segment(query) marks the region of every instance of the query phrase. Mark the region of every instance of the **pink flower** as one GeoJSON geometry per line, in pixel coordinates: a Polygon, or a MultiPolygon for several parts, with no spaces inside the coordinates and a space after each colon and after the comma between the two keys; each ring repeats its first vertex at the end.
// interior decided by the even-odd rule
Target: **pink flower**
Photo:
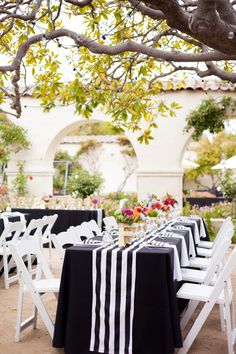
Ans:
{"type": "Polygon", "coordinates": [[[133,215],[133,210],[126,208],[124,208],[123,211],[124,215],[128,215],[126,216],[130,215],[133,215]]]}

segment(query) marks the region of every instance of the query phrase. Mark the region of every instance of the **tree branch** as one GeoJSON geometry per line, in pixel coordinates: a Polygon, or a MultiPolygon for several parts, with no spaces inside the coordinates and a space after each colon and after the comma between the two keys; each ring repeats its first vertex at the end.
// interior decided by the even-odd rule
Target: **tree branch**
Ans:
{"type": "Polygon", "coordinates": [[[18,69],[30,46],[44,40],[51,40],[62,37],[68,37],[74,40],[75,44],[79,46],[88,48],[93,54],[106,54],[112,56],[128,52],[137,52],[159,60],[162,60],[178,62],[182,62],[186,61],[191,62],[202,61],[200,62],[209,61],[213,61],[235,59],[235,55],[228,55],[215,51],[200,54],[175,52],[167,52],[153,48],[144,45],[130,40],[120,44],[112,46],[101,44],[91,40],[87,37],[67,29],[60,29],[54,31],[32,36],[19,46],[15,57],[11,65],[0,66],[0,72],[14,71],[18,69]]]}
{"type": "Polygon", "coordinates": [[[96,54],[107,54],[112,56],[120,54],[126,52],[137,52],[159,60],[164,60],[168,61],[181,62],[187,61],[188,62],[195,62],[200,61],[202,62],[210,60],[216,61],[220,60],[235,59],[235,55],[228,55],[215,51],[204,53],[197,54],[191,53],[189,54],[175,51],[171,52],[168,52],[149,47],[132,41],[127,41],[118,45],[112,46],[105,45],[101,44],[91,41],[86,37],[82,35],[77,35],[77,44],[83,47],[87,48],[92,52],[96,54]]]}
{"type": "Polygon", "coordinates": [[[156,10],[152,9],[149,7],[144,5],[137,0],[129,0],[130,3],[139,11],[144,15],[145,15],[155,20],[165,19],[163,12],[156,10]]]}
{"type": "MultiPolygon", "coordinates": [[[[177,1],[171,0],[143,0],[148,6],[148,4],[164,13],[169,26],[189,35],[210,47],[223,53],[227,53],[236,54],[236,37],[230,40],[228,37],[229,32],[232,32],[231,24],[222,20],[217,12],[218,0],[198,0],[197,5],[197,9],[191,14],[184,10],[177,1]]],[[[222,12],[222,4],[219,3],[219,8],[222,12]]],[[[226,9],[230,10],[230,4],[226,9]]],[[[231,6],[231,10],[235,12],[231,6]]],[[[232,12],[230,18],[232,20],[232,12]]],[[[226,3],[227,1],[221,0],[226,3]]]]}
{"type": "Polygon", "coordinates": [[[63,0],[67,3],[70,3],[71,4],[79,7],[82,8],[86,6],[88,6],[92,4],[92,0],[85,0],[81,1],[73,0],[63,0]]]}
{"type": "Polygon", "coordinates": [[[233,83],[236,83],[236,73],[228,72],[222,69],[221,69],[213,63],[211,62],[206,62],[206,67],[207,65],[208,70],[204,71],[199,71],[198,74],[200,77],[204,77],[214,75],[220,78],[220,79],[229,81],[233,83]]]}
{"type": "Polygon", "coordinates": [[[218,0],[217,5],[217,10],[221,19],[226,22],[232,24],[236,24],[236,14],[234,9],[232,5],[229,1],[219,0],[218,0]]]}

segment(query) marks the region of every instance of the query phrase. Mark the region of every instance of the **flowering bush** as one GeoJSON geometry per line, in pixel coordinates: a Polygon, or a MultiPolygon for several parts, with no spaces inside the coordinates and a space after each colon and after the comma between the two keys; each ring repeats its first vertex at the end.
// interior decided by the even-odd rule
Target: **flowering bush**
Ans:
{"type": "Polygon", "coordinates": [[[3,196],[7,194],[7,186],[5,185],[0,185],[0,196],[3,196]]]}
{"type": "Polygon", "coordinates": [[[8,196],[7,192],[8,194],[7,186],[5,185],[0,185],[0,212],[4,211],[8,205],[9,200],[8,196]]]}
{"type": "MultiPolygon", "coordinates": [[[[223,202],[215,204],[213,204],[210,206],[204,206],[200,207],[196,205],[192,206],[187,202],[183,208],[183,215],[198,215],[204,218],[208,231],[209,234],[211,239],[215,239],[214,238],[217,233],[217,230],[213,227],[211,219],[216,218],[225,218],[229,216],[232,216],[232,203],[227,202],[223,202]]],[[[236,243],[236,231],[235,229],[235,234],[233,238],[233,243],[236,243]]]]}
{"type": "Polygon", "coordinates": [[[85,170],[78,170],[77,174],[72,174],[74,175],[69,176],[68,183],[68,189],[72,196],[77,198],[79,197],[84,199],[90,196],[91,195],[100,188],[103,182],[103,178],[101,177],[100,173],[96,172],[92,174],[85,170]]]}

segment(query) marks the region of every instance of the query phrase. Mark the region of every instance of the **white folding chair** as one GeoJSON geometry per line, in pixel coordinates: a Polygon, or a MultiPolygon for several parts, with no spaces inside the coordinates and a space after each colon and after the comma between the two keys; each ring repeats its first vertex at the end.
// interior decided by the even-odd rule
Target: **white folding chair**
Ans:
{"type": "MultiPolygon", "coordinates": [[[[224,238],[219,244],[214,254],[210,260],[209,266],[204,270],[199,270],[186,268],[182,268],[181,271],[183,281],[188,281],[196,283],[208,285],[216,281],[218,275],[222,266],[225,264],[226,254],[231,244],[231,238],[224,238]]],[[[182,329],[185,327],[199,303],[190,301],[186,310],[181,320],[181,325],[182,329]]],[[[223,332],[225,328],[224,310],[220,303],[220,314],[221,328],[223,332]]]]}
{"type": "Polygon", "coordinates": [[[93,219],[89,221],[88,220],[87,224],[90,229],[94,232],[95,232],[96,235],[101,235],[101,230],[98,225],[96,221],[93,219]]]}
{"type": "MultiPolygon", "coordinates": [[[[22,236],[22,239],[26,239],[34,237],[39,241],[41,239],[42,235],[42,231],[44,224],[42,217],[41,219],[31,219],[22,236]]],[[[32,269],[32,263],[34,260],[34,259],[31,255],[27,255],[27,259],[28,269],[32,274],[35,272],[35,269],[32,269]]]]}
{"type": "Polygon", "coordinates": [[[55,294],[59,292],[60,279],[54,279],[47,263],[46,262],[42,253],[41,247],[36,239],[32,238],[33,239],[26,239],[9,243],[9,247],[20,273],[20,281],[18,303],[17,313],[16,334],[15,338],[17,342],[20,340],[20,332],[31,325],[36,329],[37,315],[38,311],[52,339],[55,326],[54,325],[52,320],[45,307],[41,297],[45,293],[51,292],[55,294]],[[23,297],[25,292],[29,292],[32,298],[34,304],[32,316],[23,321],[22,322],[23,297]],[[36,278],[33,280],[23,260],[24,256],[29,254],[35,255],[37,262],[37,267],[36,278]],[[45,278],[41,278],[43,274],[45,278]]]}
{"type": "Polygon", "coordinates": [[[220,228],[217,233],[216,237],[215,237],[214,241],[203,241],[202,239],[198,245],[198,247],[202,248],[206,248],[210,249],[214,248],[216,244],[220,238],[221,236],[224,232],[228,225],[232,225],[232,221],[231,217],[227,217],[223,222],[220,228]]]}
{"type": "Polygon", "coordinates": [[[114,216],[106,216],[108,217],[104,217],[103,220],[104,223],[106,228],[111,229],[117,229],[117,231],[119,227],[117,222],[114,216]]]}
{"type": "Polygon", "coordinates": [[[215,251],[212,256],[209,260],[209,263],[205,270],[201,270],[193,269],[188,267],[181,270],[183,280],[186,281],[192,281],[192,282],[208,284],[212,279],[217,268],[225,258],[227,250],[228,250],[230,245],[231,245],[231,238],[233,234],[232,230],[225,233],[225,234],[219,242],[217,248],[216,246],[215,251]]]}
{"type": "Polygon", "coordinates": [[[73,245],[78,244],[78,239],[75,233],[68,229],[69,230],[60,233],[56,235],[57,234],[51,234],[51,238],[54,245],[60,257],[61,261],[63,261],[65,253],[65,246],[73,245]]]}
{"type": "Polygon", "coordinates": [[[52,249],[51,240],[51,231],[58,217],[58,214],[54,214],[52,215],[44,216],[42,219],[43,225],[43,229],[41,237],[39,239],[41,246],[42,247],[47,244],[49,245],[49,260],[51,265],[51,247],[52,249]]]}
{"type": "Polygon", "coordinates": [[[213,286],[208,285],[198,284],[185,283],[180,289],[177,293],[178,298],[186,299],[197,302],[203,302],[204,304],[199,314],[195,320],[183,343],[183,347],[178,351],[178,354],[187,354],[192,344],[199,332],[211,311],[213,307],[216,303],[223,303],[225,308],[226,322],[227,334],[228,350],[228,354],[234,354],[233,346],[235,341],[235,329],[234,320],[233,305],[231,300],[232,298],[229,293],[230,286],[229,285],[232,272],[236,264],[236,249],[234,249],[226,263],[221,273],[213,286]]]}
{"type": "Polygon", "coordinates": [[[94,235],[92,231],[88,226],[86,222],[85,222],[80,225],[75,226],[71,226],[70,229],[74,231],[77,239],[77,243],[80,243],[81,241],[81,237],[85,237],[87,239],[94,237],[94,235]]]}
{"type": "Polygon", "coordinates": [[[10,284],[11,283],[17,281],[19,278],[18,269],[16,269],[16,274],[11,276],[10,275],[10,262],[14,267],[14,263],[9,260],[8,259],[11,254],[8,245],[10,241],[14,239],[14,240],[18,239],[24,230],[25,228],[25,222],[17,221],[19,222],[8,222],[5,227],[0,237],[0,254],[3,258],[3,262],[4,282],[5,288],[8,289],[10,284]]]}
{"type": "Polygon", "coordinates": [[[22,236],[22,239],[27,239],[31,237],[40,236],[42,237],[42,234],[43,228],[45,224],[43,218],[39,218],[41,219],[31,219],[22,236]]]}
{"type": "MultiPolygon", "coordinates": [[[[208,248],[198,247],[196,248],[198,256],[209,258],[213,255],[216,249],[221,241],[224,237],[229,237],[226,235],[230,235],[230,233],[232,238],[234,231],[234,227],[232,222],[230,221],[226,223],[223,229],[224,230],[220,232],[220,236],[218,237],[217,238],[215,242],[213,243],[212,248],[208,248]]],[[[205,242],[207,242],[206,240],[205,242]]]]}
{"type": "Polygon", "coordinates": [[[229,248],[231,244],[231,239],[229,238],[225,238],[220,242],[215,252],[210,260],[210,262],[208,266],[205,270],[200,270],[189,268],[182,268],[181,271],[183,281],[187,281],[199,283],[209,284],[212,280],[221,263],[225,260],[226,253],[229,248]]]}

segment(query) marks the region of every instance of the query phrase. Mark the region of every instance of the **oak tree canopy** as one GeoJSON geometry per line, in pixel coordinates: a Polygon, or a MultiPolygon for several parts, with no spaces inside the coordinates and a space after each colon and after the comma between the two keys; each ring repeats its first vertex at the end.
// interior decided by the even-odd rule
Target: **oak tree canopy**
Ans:
{"type": "Polygon", "coordinates": [[[174,103],[167,106],[162,100],[157,104],[153,97],[161,93],[163,88],[162,78],[166,78],[170,88],[177,74],[179,86],[183,84],[187,76],[195,75],[202,78],[212,76],[234,83],[236,82],[235,62],[236,52],[236,0],[150,0],[146,1],[130,0],[7,0],[0,2],[0,50],[1,54],[0,77],[0,100],[1,108],[7,98],[11,105],[8,110],[18,118],[21,114],[21,98],[32,86],[35,97],[39,97],[46,112],[56,105],[74,105],[75,112],[89,118],[94,108],[105,108],[116,126],[140,130],[140,140],[147,142],[151,137],[151,131],[156,125],[156,114],[173,116],[178,104],[174,103]]]}

